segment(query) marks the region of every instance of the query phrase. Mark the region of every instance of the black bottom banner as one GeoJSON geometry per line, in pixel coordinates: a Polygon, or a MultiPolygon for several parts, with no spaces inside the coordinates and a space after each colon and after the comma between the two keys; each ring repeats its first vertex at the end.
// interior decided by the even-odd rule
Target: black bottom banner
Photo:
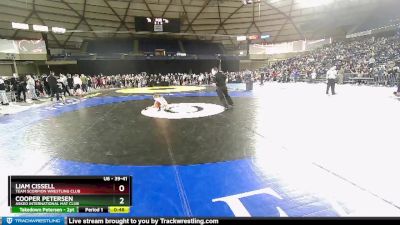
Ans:
{"type": "Polygon", "coordinates": [[[129,218],[115,217],[103,218],[95,217],[91,218],[81,217],[69,217],[66,221],[66,225],[125,225],[162,225],[183,224],[194,225],[237,224],[256,224],[260,223],[265,224],[264,222],[272,223],[275,222],[283,222],[298,221],[317,222],[319,225],[322,222],[334,222],[336,221],[341,222],[346,221],[353,222],[356,220],[364,221],[367,220],[400,220],[400,218],[341,218],[167,218],[169,217],[164,218],[160,217],[156,218],[129,218]]]}

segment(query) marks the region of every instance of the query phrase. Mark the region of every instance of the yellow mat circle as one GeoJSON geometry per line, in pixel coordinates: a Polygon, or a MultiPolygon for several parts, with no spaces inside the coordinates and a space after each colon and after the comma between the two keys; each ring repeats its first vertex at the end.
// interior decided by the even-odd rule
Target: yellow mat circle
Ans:
{"type": "Polygon", "coordinates": [[[117,93],[130,94],[144,94],[163,93],[182,92],[197,91],[206,89],[205,87],[197,86],[162,86],[160,87],[153,87],[137,88],[133,88],[121,89],[116,91],[117,93]]]}

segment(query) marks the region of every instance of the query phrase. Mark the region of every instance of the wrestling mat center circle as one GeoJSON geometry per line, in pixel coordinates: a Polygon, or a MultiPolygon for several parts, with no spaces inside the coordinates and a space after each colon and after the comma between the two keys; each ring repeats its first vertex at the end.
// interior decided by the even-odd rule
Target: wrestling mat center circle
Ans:
{"type": "Polygon", "coordinates": [[[168,109],[164,110],[159,110],[153,107],[149,107],[141,111],[141,114],[148,117],[168,119],[178,119],[197,118],[211,116],[221,113],[226,110],[224,107],[219,105],[207,103],[179,103],[177,104],[169,104],[168,109]]]}
{"type": "Polygon", "coordinates": [[[116,91],[117,93],[128,94],[146,94],[163,93],[182,92],[187,92],[205,90],[206,88],[207,87],[197,86],[160,86],[156,87],[151,87],[137,88],[133,88],[121,89],[116,91]]]}

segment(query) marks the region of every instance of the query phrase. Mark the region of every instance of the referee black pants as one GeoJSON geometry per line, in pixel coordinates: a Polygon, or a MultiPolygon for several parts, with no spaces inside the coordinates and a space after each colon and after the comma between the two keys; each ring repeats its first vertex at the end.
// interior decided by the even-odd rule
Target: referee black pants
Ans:
{"type": "Polygon", "coordinates": [[[329,93],[329,89],[331,89],[331,92],[333,96],[335,93],[335,79],[328,79],[326,93],[327,94],[329,93]]]}
{"type": "Polygon", "coordinates": [[[233,102],[231,98],[228,93],[227,87],[217,87],[217,90],[216,90],[220,100],[225,107],[232,106],[233,104],[233,102]]]}
{"type": "Polygon", "coordinates": [[[55,94],[56,96],[57,101],[59,101],[59,96],[60,98],[59,94],[60,94],[58,90],[58,89],[57,85],[56,87],[50,87],[51,96],[50,96],[51,98],[51,100],[52,102],[55,94]]]}
{"type": "Polygon", "coordinates": [[[18,86],[17,91],[17,100],[22,101],[21,96],[21,92],[23,95],[23,100],[25,103],[26,99],[26,91],[25,87],[21,86],[18,86]]]}

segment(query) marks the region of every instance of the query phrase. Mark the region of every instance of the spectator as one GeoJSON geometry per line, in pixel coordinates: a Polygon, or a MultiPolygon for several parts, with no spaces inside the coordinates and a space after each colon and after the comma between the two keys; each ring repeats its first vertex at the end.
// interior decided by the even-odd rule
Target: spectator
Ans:
{"type": "Polygon", "coordinates": [[[67,74],[68,78],[67,79],[67,86],[69,94],[71,90],[72,92],[74,89],[74,82],[72,77],[71,74],[67,74]]]}
{"type": "Polygon", "coordinates": [[[22,75],[18,77],[17,82],[17,101],[21,101],[26,102],[26,87],[27,85],[26,80],[26,76],[22,75]],[[21,92],[23,95],[23,101],[21,98],[21,92]]]}
{"type": "Polygon", "coordinates": [[[338,84],[343,84],[344,82],[344,70],[343,66],[339,69],[338,74],[338,84]]]}
{"type": "MultiPolygon", "coordinates": [[[[87,92],[88,91],[87,89],[88,81],[87,77],[83,74],[82,73],[80,78],[81,80],[81,84],[82,90],[83,92],[87,92]]],[[[108,77],[109,78],[108,82],[108,86],[112,85],[111,84],[111,79],[112,78],[108,77]]]]}
{"type": "Polygon", "coordinates": [[[79,76],[78,74],[75,74],[73,79],[74,87],[74,91],[75,93],[78,89],[81,90],[82,86],[82,81],[79,76]]]}
{"type": "Polygon", "coordinates": [[[69,90],[70,90],[68,84],[68,79],[64,74],[60,74],[60,80],[62,84],[62,91],[64,98],[68,92],[68,95],[71,96],[71,94],[69,90]]]}
{"type": "Polygon", "coordinates": [[[53,73],[49,73],[51,74],[47,77],[47,81],[50,89],[50,94],[51,100],[52,102],[55,94],[56,96],[57,101],[59,101],[59,95],[57,78],[55,77],[53,73]]]}
{"type": "Polygon", "coordinates": [[[13,73],[13,77],[10,80],[10,84],[11,88],[10,89],[11,97],[11,101],[18,101],[18,100],[16,96],[17,91],[18,87],[18,75],[15,73],[13,73]]]}
{"type": "Polygon", "coordinates": [[[44,97],[45,95],[44,88],[42,84],[41,79],[37,79],[36,81],[35,79],[35,89],[37,93],[37,96],[44,97]]]}
{"type": "Polygon", "coordinates": [[[396,94],[394,95],[400,96],[400,70],[396,68],[397,70],[396,69],[397,83],[397,91],[393,93],[396,94]]]}
{"type": "Polygon", "coordinates": [[[311,83],[314,83],[316,79],[317,75],[316,70],[314,69],[311,74],[311,83]]]}
{"type": "Polygon", "coordinates": [[[9,105],[9,103],[6,93],[6,88],[4,78],[0,77],[0,94],[1,104],[4,105],[9,105]]]}
{"type": "Polygon", "coordinates": [[[26,77],[27,79],[27,83],[26,87],[28,91],[28,95],[30,99],[34,100],[38,100],[38,98],[36,94],[35,86],[35,82],[31,75],[27,75],[26,77]]]}
{"type": "Polygon", "coordinates": [[[82,93],[83,95],[82,88],[82,81],[77,73],[76,75],[75,73],[74,79],[73,77],[74,82],[74,86],[75,96],[77,96],[81,97],[82,93]]]}
{"type": "Polygon", "coordinates": [[[45,73],[42,78],[43,83],[44,85],[44,89],[46,93],[46,95],[50,95],[51,93],[50,86],[48,82],[48,78],[47,80],[48,77],[45,73]]]}
{"type": "Polygon", "coordinates": [[[61,94],[61,100],[62,100],[61,104],[65,104],[65,95],[66,85],[65,87],[63,78],[59,77],[61,78],[57,79],[57,85],[56,83],[57,87],[57,101],[59,101],[59,97],[58,96],[61,94]],[[64,91],[64,94],[62,94],[63,93],[64,91]]]}

